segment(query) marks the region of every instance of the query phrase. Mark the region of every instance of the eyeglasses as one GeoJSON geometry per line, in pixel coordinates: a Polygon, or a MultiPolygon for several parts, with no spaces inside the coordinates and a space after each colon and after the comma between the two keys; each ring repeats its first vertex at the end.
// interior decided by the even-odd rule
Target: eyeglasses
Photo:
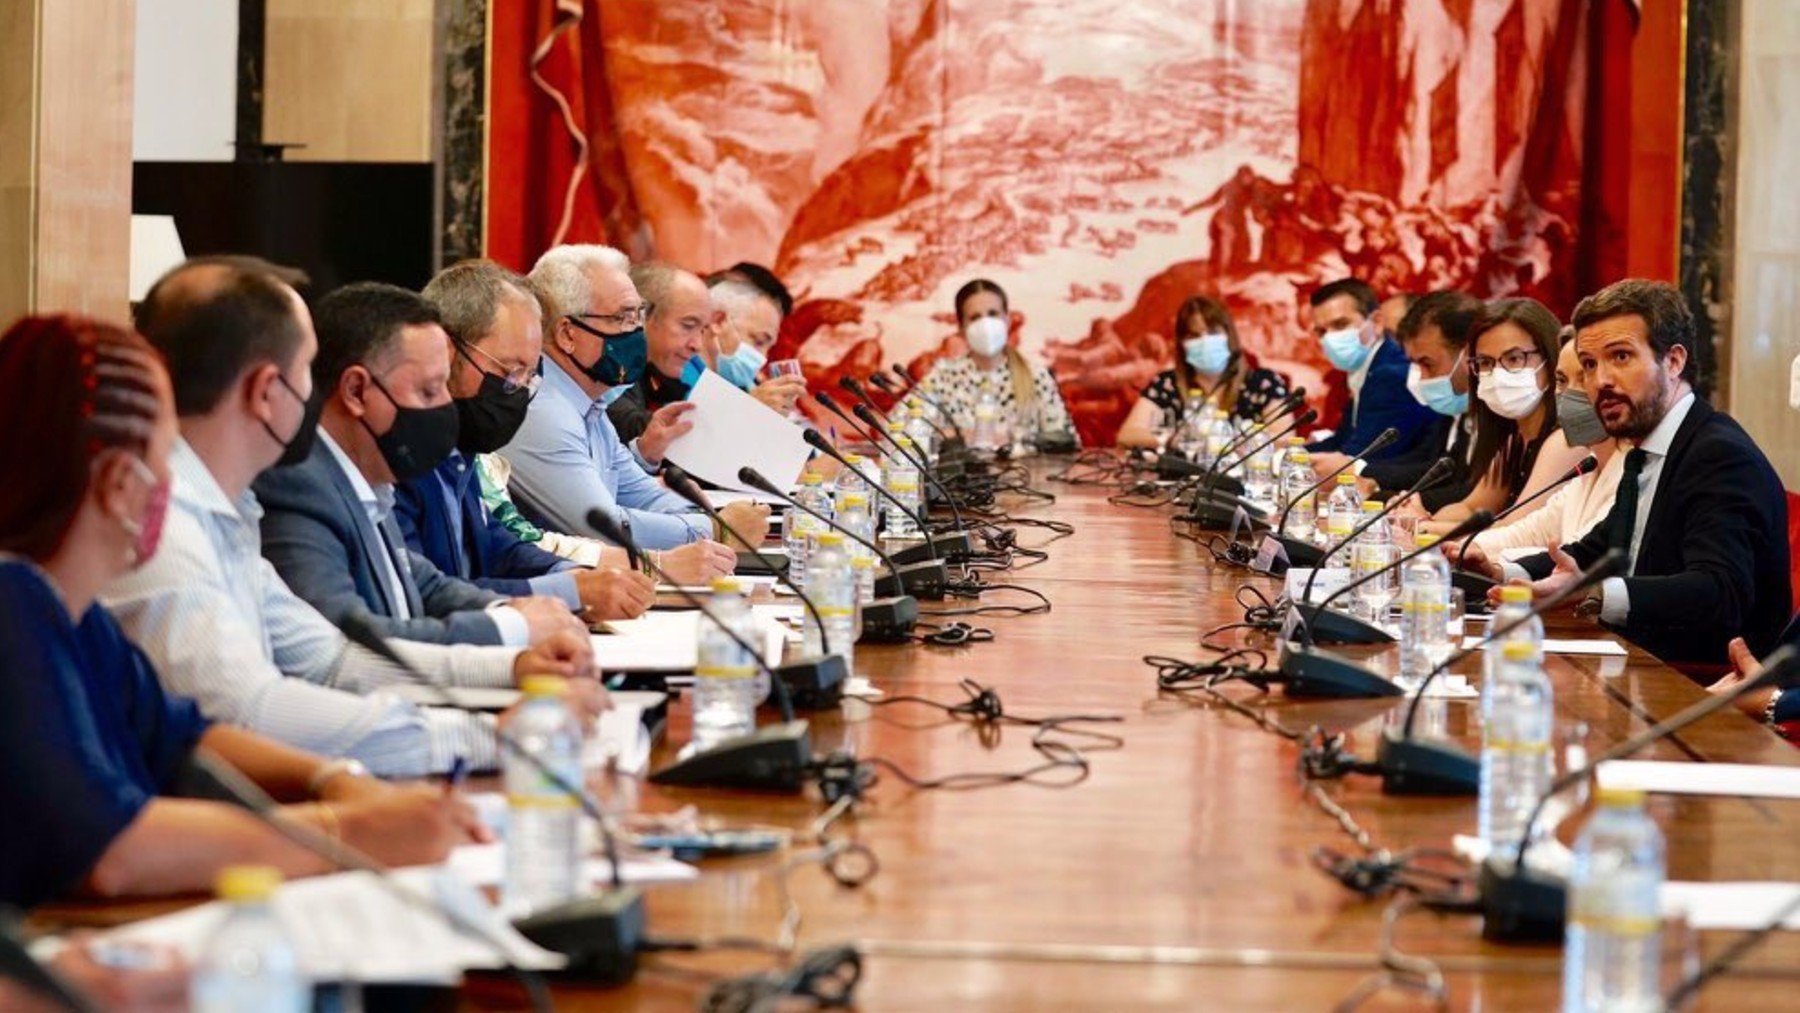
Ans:
{"type": "Polygon", "coordinates": [[[579,321],[584,318],[591,318],[609,327],[624,330],[634,328],[644,323],[654,308],[652,303],[646,301],[612,314],[580,313],[567,316],[573,321],[579,321]]]}
{"type": "Polygon", "coordinates": [[[1492,372],[1496,365],[1509,372],[1518,372],[1537,367],[1545,360],[1543,354],[1536,349],[1519,349],[1515,348],[1503,353],[1498,359],[1478,355],[1471,359],[1471,370],[1478,376],[1485,376],[1492,372]]]}
{"type": "Polygon", "coordinates": [[[457,339],[452,339],[454,348],[472,366],[485,375],[493,376],[502,381],[503,392],[510,395],[522,389],[534,395],[542,381],[541,374],[524,368],[510,369],[480,348],[457,339]],[[470,356],[470,351],[478,354],[496,367],[498,372],[485,369],[470,356]]]}

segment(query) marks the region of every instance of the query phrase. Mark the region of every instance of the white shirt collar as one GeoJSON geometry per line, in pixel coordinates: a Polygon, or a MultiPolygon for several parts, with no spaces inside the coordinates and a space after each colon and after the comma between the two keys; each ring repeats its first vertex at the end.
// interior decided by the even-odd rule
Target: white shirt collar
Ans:
{"type": "Polygon", "coordinates": [[[1680,398],[1648,436],[1637,445],[1648,454],[1666,458],[1675,437],[1697,398],[1692,390],[1680,398]]]}
{"type": "Polygon", "coordinates": [[[380,523],[391,511],[394,500],[392,484],[372,485],[368,481],[322,425],[318,429],[318,438],[330,452],[350,482],[359,500],[374,522],[380,523]]]}

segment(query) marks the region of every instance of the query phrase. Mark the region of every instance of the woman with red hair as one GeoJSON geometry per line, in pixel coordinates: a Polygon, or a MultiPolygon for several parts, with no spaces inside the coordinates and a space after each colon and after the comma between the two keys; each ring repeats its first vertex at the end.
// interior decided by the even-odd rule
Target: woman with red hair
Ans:
{"type": "Polygon", "coordinates": [[[177,435],[169,379],[155,351],[138,335],[104,323],[72,317],[29,317],[18,322],[0,338],[0,471],[8,479],[0,500],[0,743],[0,819],[12,830],[0,855],[0,902],[25,907],[81,889],[105,895],[186,893],[207,889],[223,866],[245,863],[272,865],[291,876],[328,871],[328,864],[234,805],[173,796],[191,779],[191,757],[200,748],[240,770],[285,805],[277,817],[337,838],[394,865],[436,861],[453,845],[486,834],[466,802],[435,787],[395,788],[362,776],[338,776],[338,767],[237,728],[207,723],[190,700],[164,695],[153,670],[96,599],[106,584],[156,553],[169,493],[168,457],[177,435]]]}

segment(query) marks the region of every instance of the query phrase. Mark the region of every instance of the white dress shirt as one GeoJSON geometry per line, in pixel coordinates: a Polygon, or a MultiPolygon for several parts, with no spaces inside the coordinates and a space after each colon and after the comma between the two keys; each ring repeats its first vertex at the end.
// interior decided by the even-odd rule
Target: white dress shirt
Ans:
{"type": "MultiPolygon", "coordinates": [[[[415,707],[383,688],[412,681],[405,673],[346,641],[337,628],[290,590],[260,553],[260,506],[248,490],[233,503],[186,441],[178,441],[170,458],[174,478],[169,511],[157,553],[141,567],[112,584],[101,598],[131,639],[146,653],[166,690],[195,699],[208,718],[245,727],[285,743],[323,755],[354,757],[385,776],[415,776],[448,770],[458,755],[480,770],[495,767],[499,757],[488,719],[449,709],[415,707]]],[[[455,686],[511,686],[516,649],[466,645],[446,646],[397,641],[393,645],[412,664],[455,686]]]]}
{"type": "Polygon", "coordinates": [[[1611,512],[1624,466],[1625,450],[1619,447],[1604,466],[1565,485],[1551,494],[1535,508],[1502,525],[1480,533],[1474,543],[1492,558],[1533,554],[1548,546],[1570,544],[1582,538],[1611,512]]]}

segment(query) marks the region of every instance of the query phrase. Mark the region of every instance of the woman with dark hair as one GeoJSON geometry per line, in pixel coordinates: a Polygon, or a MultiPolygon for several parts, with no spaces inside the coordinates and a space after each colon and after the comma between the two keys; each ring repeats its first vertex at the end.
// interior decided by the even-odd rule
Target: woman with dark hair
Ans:
{"type": "Polygon", "coordinates": [[[1028,362],[1018,348],[1018,337],[1006,294],[995,282],[978,278],[961,287],[953,298],[960,334],[968,346],[968,354],[939,361],[921,384],[934,402],[941,404],[960,428],[972,435],[976,412],[984,388],[992,392],[1013,437],[1032,437],[1040,433],[1073,435],[1074,429],[1056,381],[1044,365],[1028,362]]]}
{"type": "Polygon", "coordinates": [[[80,888],[105,895],[190,893],[207,889],[223,866],[245,863],[270,865],[291,876],[329,871],[328,864],[236,806],[170,795],[189,778],[191,756],[200,748],[240,770],[278,800],[300,803],[280,808],[278,818],[330,835],[395,865],[442,860],[452,845],[486,836],[468,803],[437,787],[396,788],[240,729],[208,723],[191,701],[165,695],[152,668],[95,598],[111,581],[150,558],[157,549],[170,491],[169,455],[177,435],[170,381],[160,360],[142,337],[118,327],[68,316],[23,318],[0,338],[0,430],[19,436],[0,444],[0,472],[10,476],[0,503],[0,641],[7,659],[0,676],[0,817],[13,831],[0,855],[0,902],[27,907],[80,888]]]}
{"type": "Polygon", "coordinates": [[[1571,447],[1559,430],[1554,386],[1561,324],[1543,304],[1528,298],[1506,298],[1487,303],[1470,328],[1469,367],[1475,379],[1474,426],[1469,472],[1477,481],[1465,499],[1442,507],[1423,528],[1428,531],[1446,530],[1481,509],[1497,512],[1555,481],[1587,455],[1586,447],[1571,447]]]}
{"type": "Polygon", "coordinates": [[[1145,388],[1118,432],[1117,445],[1127,447],[1159,447],[1158,430],[1178,425],[1185,415],[1189,393],[1199,391],[1213,405],[1226,407],[1236,419],[1259,419],[1270,406],[1288,395],[1288,387],[1277,373],[1258,366],[1252,354],[1243,349],[1228,309],[1218,300],[1198,295],[1185,299],[1175,316],[1175,353],[1173,367],[1158,374],[1145,388]]]}

